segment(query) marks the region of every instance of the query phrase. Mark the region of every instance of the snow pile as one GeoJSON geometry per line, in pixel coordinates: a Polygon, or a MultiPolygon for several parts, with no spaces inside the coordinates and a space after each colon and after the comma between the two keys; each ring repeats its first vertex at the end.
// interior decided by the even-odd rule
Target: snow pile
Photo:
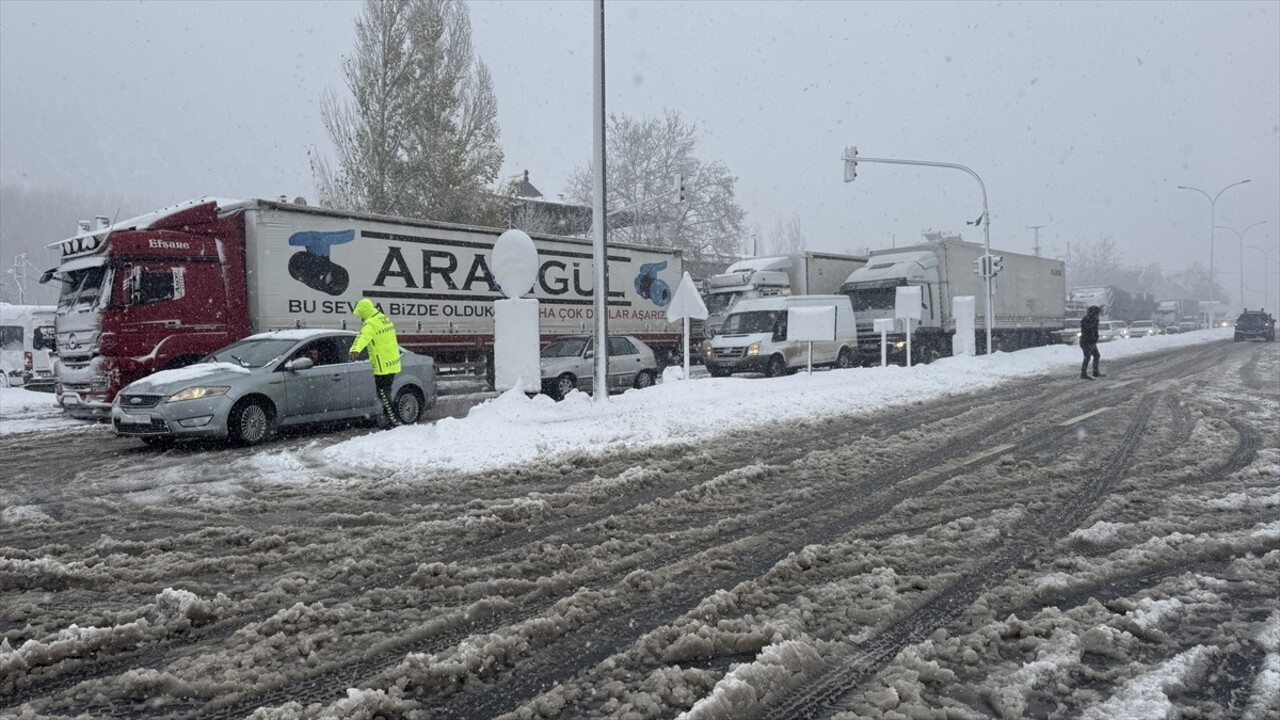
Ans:
{"type": "MultiPolygon", "coordinates": [[[[445,418],[430,426],[409,426],[353,439],[321,451],[320,456],[331,463],[384,473],[434,471],[445,472],[486,470],[569,453],[646,449],[671,443],[704,440],[718,434],[773,423],[796,423],[817,418],[855,414],[885,407],[995,387],[1009,379],[1050,374],[1068,381],[1076,377],[1081,355],[1075,346],[1053,346],[985,356],[945,358],[927,366],[846,369],[770,378],[740,376],[673,381],[680,373],[668,371],[659,385],[610,397],[607,402],[597,402],[585,394],[574,392],[561,402],[512,390],[473,409],[465,419],[445,418]],[[792,403],[781,399],[790,397],[804,399],[792,403]]],[[[1103,360],[1167,351],[1224,339],[1232,333],[1226,329],[1107,343],[1103,360]]],[[[286,468],[293,461],[280,459],[286,468]]]]}

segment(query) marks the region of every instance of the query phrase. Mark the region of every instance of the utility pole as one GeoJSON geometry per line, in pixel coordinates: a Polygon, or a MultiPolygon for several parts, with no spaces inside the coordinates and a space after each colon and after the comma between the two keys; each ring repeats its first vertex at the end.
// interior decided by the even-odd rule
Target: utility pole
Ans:
{"type": "Polygon", "coordinates": [[[1047,225],[1038,225],[1036,226],[1026,226],[1030,229],[1033,229],[1035,233],[1034,246],[1034,253],[1036,257],[1041,257],[1041,247],[1039,239],[1039,230],[1042,228],[1047,227],[1047,225]]]}

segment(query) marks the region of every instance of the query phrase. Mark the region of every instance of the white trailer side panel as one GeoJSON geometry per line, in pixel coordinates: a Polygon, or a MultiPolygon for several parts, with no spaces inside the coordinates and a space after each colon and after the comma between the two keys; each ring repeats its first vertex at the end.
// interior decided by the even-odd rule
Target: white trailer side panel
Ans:
{"type": "MultiPolygon", "coordinates": [[[[295,209],[262,202],[246,212],[247,260],[250,311],[256,330],[298,327],[359,327],[350,310],[361,297],[370,297],[395,321],[401,335],[467,335],[492,337],[494,300],[503,297],[490,282],[491,252],[500,232],[493,230],[431,224],[399,224],[368,216],[295,209]]],[[[684,272],[680,254],[665,249],[615,245],[609,249],[609,311],[610,333],[672,333],[665,309],[684,272]]],[[[592,332],[592,243],[565,238],[534,237],[541,267],[531,296],[541,301],[540,332],[545,335],[592,332]]]]}
{"type": "Polygon", "coordinates": [[[801,269],[799,276],[798,287],[793,288],[793,294],[802,295],[833,294],[839,293],[841,287],[852,271],[867,265],[867,258],[863,257],[818,253],[806,253],[800,257],[801,269]]]}

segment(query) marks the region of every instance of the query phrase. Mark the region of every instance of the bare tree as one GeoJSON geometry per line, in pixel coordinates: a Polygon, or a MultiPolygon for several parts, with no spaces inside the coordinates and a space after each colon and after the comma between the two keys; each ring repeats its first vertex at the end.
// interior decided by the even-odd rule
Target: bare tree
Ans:
{"type": "MultiPolygon", "coordinates": [[[[734,199],[735,179],[720,162],[705,162],[696,157],[696,127],[684,122],[676,111],[667,111],[662,117],[636,120],[624,115],[609,115],[607,139],[609,210],[620,210],[639,205],[628,212],[628,223],[611,231],[611,240],[672,247],[685,251],[687,259],[699,260],[735,255],[741,247],[746,214],[734,199]],[[682,203],[672,190],[676,176],[683,176],[686,198],[682,203]]],[[[573,202],[590,206],[592,189],[592,170],[589,165],[578,169],[570,176],[566,196],[573,202]]]]}
{"type": "Polygon", "coordinates": [[[501,216],[501,202],[489,190],[499,171],[503,156],[498,144],[497,108],[490,76],[484,64],[474,58],[468,9],[458,0],[367,0],[357,21],[355,54],[345,59],[343,70],[350,99],[343,99],[331,90],[321,101],[322,116],[335,149],[332,161],[313,153],[312,164],[323,206],[452,221],[494,225],[501,216]]]}
{"type": "Polygon", "coordinates": [[[777,219],[770,237],[770,247],[779,255],[801,254],[807,249],[808,243],[801,226],[800,214],[796,213],[784,224],[781,218],[777,219]]]}

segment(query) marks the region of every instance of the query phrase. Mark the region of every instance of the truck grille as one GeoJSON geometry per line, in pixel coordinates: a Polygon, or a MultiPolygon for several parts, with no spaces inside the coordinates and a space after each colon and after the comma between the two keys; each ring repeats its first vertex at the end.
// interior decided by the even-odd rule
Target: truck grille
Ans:
{"type": "Polygon", "coordinates": [[[152,418],[149,423],[131,423],[116,421],[114,423],[115,430],[120,433],[142,435],[167,433],[169,429],[164,420],[157,418],[152,418]]]}
{"type": "Polygon", "coordinates": [[[162,398],[162,396],[156,395],[145,395],[129,394],[120,396],[120,403],[122,407],[133,408],[148,408],[156,406],[162,398]]]}

